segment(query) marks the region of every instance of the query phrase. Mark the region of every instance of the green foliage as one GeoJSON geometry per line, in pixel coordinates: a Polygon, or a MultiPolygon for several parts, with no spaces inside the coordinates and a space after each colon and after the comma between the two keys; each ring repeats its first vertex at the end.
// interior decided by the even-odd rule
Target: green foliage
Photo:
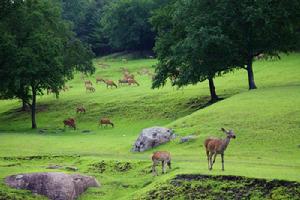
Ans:
{"type": "Polygon", "coordinates": [[[101,19],[103,14],[103,10],[104,6],[109,2],[106,0],[96,0],[90,2],[85,12],[84,20],[79,24],[79,27],[77,31],[77,36],[83,41],[91,45],[92,49],[97,55],[101,55],[109,53],[111,50],[108,39],[105,35],[103,29],[103,27],[101,23],[101,19]]]}
{"type": "Polygon", "coordinates": [[[3,82],[1,89],[2,96],[9,98],[15,97],[20,98],[31,106],[32,114],[32,127],[36,128],[35,119],[35,113],[36,95],[43,94],[43,90],[50,89],[58,94],[60,89],[64,86],[65,82],[73,77],[74,70],[82,71],[88,73],[94,73],[94,68],[91,60],[93,56],[92,52],[77,39],[75,37],[68,24],[61,19],[60,7],[56,4],[48,1],[42,1],[30,0],[16,3],[10,2],[14,8],[5,16],[0,20],[0,26],[4,33],[1,37],[0,50],[0,54],[2,62],[0,66],[1,72],[1,82],[3,82]],[[28,101],[32,99],[31,103],[28,101]]]}
{"type": "Polygon", "coordinates": [[[103,25],[104,31],[109,40],[112,47],[118,50],[151,50],[154,44],[154,37],[155,35],[149,22],[149,19],[153,10],[160,5],[164,1],[140,0],[122,0],[118,1],[113,1],[106,6],[103,17],[101,20],[103,25]]]}
{"type": "Polygon", "coordinates": [[[158,38],[155,46],[155,50],[158,55],[159,63],[157,67],[157,75],[153,83],[153,87],[158,87],[164,85],[168,76],[173,79],[173,85],[181,86],[199,82],[239,67],[247,69],[250,89],[255,89],[256,87],[253,74],[252,63],[255,56],[262,54],[270,56],[277,56],[279,52],[287,52],[295,49],[295,44],[297,44],[297,28],[299,28],[299,12],[297,12],[299,6],[299,1],[292,1],[288,4],[282,2],[274,1],[230,1],[186,0],[188,1],[179,0],[173,2],[157,12],[152,18],[152,23],[158,32],[158,38]]]}

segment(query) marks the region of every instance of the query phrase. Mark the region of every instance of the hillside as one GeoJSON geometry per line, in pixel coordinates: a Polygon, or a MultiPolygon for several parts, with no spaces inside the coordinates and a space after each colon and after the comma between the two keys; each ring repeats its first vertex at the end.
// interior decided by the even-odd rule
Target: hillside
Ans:
{"type": "MultiPolygon", "coordinates": [[[[207,83],[201,83],[178,90],[169,86],[154,90],[150,89],[151,83],[151,77],[147,75],[138,75],[137,72],[145,68],[153,72],[154,59],[135,59],[126,61],[121,57],[105,57],[94,60],[97,70],[95,75],[85,78],[93,81],[96,93],[86,93],[80,74],[76,74],[74,79],[67,84],[70,90],[62,92],[58,100],[52,95],[41,96],[38,100],[37,122],[39,129],[35,131],[30,130],[29,112],[18,112],[20,102],[13,100],[0,101],[0,178],[16,173],[42,171],[52,171],[44,168],[51,164],[71,165],[78,167],[80,173],[96,176],[103,186],[98,189],[91,189],[79,199],[130,199],[141,195],[178,174],[234,175],[259,178],[291,180],[300,182],[300,162],[300,117],[300,53],[294,53],[287,56],[283,55],[281,60],[271,61],[258,61],[254,63],[255,76],[259,89],[254,91],[247,91],[246,71],[240,70],[215,79],[217,92],[224,100],[208,106],[209,94],[207,83]],[[166,126],[174,129],[178,136],[197,134],[197,140],[188,143],[180,144],[177,139],[154,150],[167,150],[172,153],[173,163],[173,169],[166,175],[153,178],[150,172],[151,166],[150,156],[153,150],[142,153],[130,153],[131,146],[142,129],[155,125],[166,126]],[[223,133],[218,130],[222,127],[232,129],[238,137],[231,142],[225,154],[225,172],[221,171],[220,157],[218,157],[213,171],[209,173],[203,145],[204,138],[211,135],[223,138],[223,133]],[[136,77],[141,86],[121,86],[117,88],[108,88],[102,83],[96,84],[95,77],[102,77],[116,81],[122,77],[121,67],[128,68],[136,77]],[[77,122],[78,130],[63,129],[62,120],[69,117],[74,117],[77,122]],[[105,116],[111,118],[115,124],[115,128],[104,128],[98,127],[98,119],[105,116]],[[78,105],[84,105],[87,110],[87,114],[76,114],[75,110],[78,105]],[[99,173],[104,167],[105,171],[99,173]]],[[[27,192],[12,190],[0,183],[0,196],[5,194],[7,199],[13,196],[40,199],[27,192]]]]}

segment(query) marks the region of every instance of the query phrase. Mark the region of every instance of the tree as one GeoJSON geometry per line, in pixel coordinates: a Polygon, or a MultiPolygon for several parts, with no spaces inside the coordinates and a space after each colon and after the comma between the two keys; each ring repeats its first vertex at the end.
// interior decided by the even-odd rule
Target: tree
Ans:
{"type": "Polygon", "coordinates": [[[103,14],[103,10],[104,6],[109,2],[106,0],[94,0],[96,1],[91,1],[88,6],[85,13],[84,19],[79,25],[79,27],[77,31],[77,35],[80,39],[86,43],[90,44],[94,53],[97,55],[102,55],[111,52],[111,48],[109,44],[108,38],[105,36],[101,22],[101,19],[103,14]]]}
{"type": "Polygon", "coordinates": [[[101,20],[102,24],[103,24],[104,32],[108,38],[111,46],[118,50],[139,50],[139,51],[152,49],[154,42],[154,33],[151,28],[151,24],[149,22],[149,18],[153,9],[155,5],[153,1],[149,0],[121,0],[119,1],[113,1],[109,4],[105,8],[103,16],[101,20]]]}
{"type": "Polygon", "coordinates": [[[256,89],[252,63],[255,57],[261,54],[268,56],[274,56],[279,57],[279,52],[287,52],[296,48],[297,40],[300,40],[297,36],[297,27],[299,30],[300,12],[300,0],[292,0],[287,2],[274,0],[252,0],[230,1],[226,0],[216,1],[210,1],[206,0],[203,4],[197,4],[197,0],[191,0],[190,4],[208,7],[213,6],[215,9],[213,13],[215,22],[222,31],[232,42],[232,47],[238,50],[236,65],[247,70],[248,74],[248,79],[249,89],[256,89]]]}
{"type": "Polygon", "coordinates": [[[156,13],[152,19],[152,21],[158,33],[158,36],[155,47],[159,63],[156,69],[156,75],[153,84],[153,88],[161,86],[165,84],[167,79],[171,78],[172,84],[181,87],[190,84],[195,84],[207,80],[209,81],[209,86],[211,99],[211,103],[217,101],[218,97],[216,93],[213,78],[229,71],[235,67],[233,64],[235,52],[231,47],[230,41],[217,26],[212,25],[206,26],[207,22],[211,20],[212,15],[206,15],[203,11],[200,15],[198,10],[193,6],[180,1],[169,5],[158,11],[156,13]]]}
{"type": "Polygon", "coordinates": [[[0,19],[0,30],[4,32],[1,37],[0,50],[0,54],[1,58],[7,54],[8,59],[1,60],[0,68],[1,72],[0,79],[1,83],[0,92],[1,96],[7,98],[20,98],[30,106],[31,110],[31,114],[32,128],[37,128],[36,121],[36,99],[37,95],[43,95],[44,89],[50,89],[58,95],[67,80],[72,79],[74,70],[90,73],[94,72],[94,68],[91,60],[93,55],[90,49],[77,39],[76,40],[75,35],[71,30],[71,26],[66,21],[62,20],[60,7],[55,3],[45,0],[28,0],[24,1],[21,0],[17,1],[7,1],[13,9],[0,19]]]}
{"type": "Polygon", "coordinates": [[[249,89],[256,89],[252,64],[256,55],[263,54],[269,56],[277,56],[281,52],[287,52],[296,48],[295,44],[299,43],[299,30],[299,0],[293,0],[286,3],[282,1],[268,0],[247,0],[235,1],[222,0],[218,1],[204,0],[175,0],[171,4],[156,12],[152,18],[152,22],[158,32],[158,37],[155,46],[155,50],[158,56],[159,62],[157,69],[157,75],[153,83],[153,87],[158,87],[165,84],[168,77],[171,77],[173,85],[180,86],[201,81],[208,79],[211,93],[211,100],[216,99],[216,94],[214,94],[213,78],[217,75],[221,75],[237,67],[246,69],[248,73],[248,79],[249,89]]]}

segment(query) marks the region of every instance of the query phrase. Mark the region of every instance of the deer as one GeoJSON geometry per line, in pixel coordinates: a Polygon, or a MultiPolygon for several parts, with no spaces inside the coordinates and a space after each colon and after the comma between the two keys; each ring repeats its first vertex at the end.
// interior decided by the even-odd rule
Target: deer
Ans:
{"type": "Polygon", "coordinates": [[[152,167],[152,171],[153,175],[158,175],[157,170],[156,172],[156,167],[161,161],[162,165],[162,172],[163,174],[166,173],[166,166],[167,164],[170,170],[171,168],[171,156],[169,152],[165,151],[156,151],[158,152],[154,152],[152,156],[152,160],[153,164],[152,167]]]}
{"type": "Polygon", "coordinates": [[[76,113],[86,113],[86,109],[82,106],[81,107],[77,107],[76,109],[76,113]]]}
{"type": "Polygon", "coordinates": [[[109,85],[112,89],[113,86],[117,88],[117,85],[113,82],[115,81],[110,80],[106,80],[105,82],[107,86],[108,89],[109,85]]]}
{"type": "Polygon", "coordinates": [[[119,86],[125,83],[126,85],[128,82],[128,80],[126,79],[120,79],[119,78],[118,83],[119,86]]]}
{"type": "Polygon", "coordinates": [[[232,130],[230,130],[228,131],[223,128],[221,128],[221,132],[222,131],[226,134],[226,138],[223,139],[210,137],[205,140],[204,142],[204,146],[205,146],[208,164],[208,169],[211,170],[212,170],[213,165],[215,162],[216,157],[219,153],[221,155],[222,169],[223,172],[224,170],[224,152],[228,146],[232,138],[235,139],[236,137],[236,136],[232,130]]]}
{"type": "Polygon", "coordinates": [[[86,86],[86,92],[90,92],[88,91],[92,92],[95,92],[95,88],[91,86],[87,85],[89,86],[86,86]]]}
{"type": "Polygon", "coordinates": [[[75,121],[73,118],[69,118],[65,120],[63,120],[64,126],[64,127],[68,126],[72,128],[74,128],[74,130],[76,130],[76,126],[75,121]]]}
{"type": "Polygon", "coordinates": [[[96,79],[96,83],[100,82],[104,82],[106,81],[102,78],[101,77],[97,77],[96,79]]]}
{"type": "Polygon", "coordinates": [[[138,86],[141,85],[134,79],[129,78],[128,80],[127,78],[128,85],[135,84],[138,86]]]}
{"type": "Polygon", "coordinates": [[[111,119],[105,118],[101,118],[99,121],[99,126],[100,124],[102,128],[104,124],[105,125],[107,126],[108,125],[112,125],[110,126],[114,127],[114,124],[109,120],[111,119]]]}
{"type": "Polygon", "coordinates": [[[85,82],[84,80],[85,86],[92,86],[93,85],[91,81],[90,80],[86,80],[85,82]]]}

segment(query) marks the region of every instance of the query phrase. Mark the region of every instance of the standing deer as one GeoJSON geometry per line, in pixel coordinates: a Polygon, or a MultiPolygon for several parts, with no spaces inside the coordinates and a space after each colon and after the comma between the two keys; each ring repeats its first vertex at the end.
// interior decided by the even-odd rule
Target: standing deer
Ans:
{"type": "Polygon", "coordinates": [[[205,140],[204,145],[205,146],[208,163],[208,169],[211,170],[212,170],[213,165],[215,162],[215,161],[217,154],[219,154],[221,155],[222,163],[222,169],[224,172],[224,152],[229,144],[229,143],[232,137],[234,140],[236,137],[233,131],[231,130],[228,131],[223,128],[220,129],[226,134],[226,138],[223,139],[215,138],[210,137],[205,140]]]}
{"type": "Polygon", "coordinates": [[[100,82],[104,82],[106,81],[102,78],[101,77],[97,77],[96,79],[96,83],[100,82]]]}
{"type": "Polygon", "coordinates": [[[121,85],[129,83],[128,82],[128,80],[126,79],[119,79],[118,82],[119,87],[121,85]]]}
{"type": "Polygon", "coordinates": [[[91,81],[90,80],[86,80],[85,82],[84,80],[85,86],[92,86],[93,85],[91,81]]]}
{"type": "Polygon", "coordinates": [[[113,86],[117,88],[117,85],[113,82],[115,81],[110,80],[106,80],[105,82],[107,86],[108,89],[109,85],[112,89],[113,86]]]}
{"type": "Polygon", "coordinates": [[[86,113],[86,109],[82,106],[81,107],[77,107],[76,109],[76,113],[86,113]]]}
{"type": "Polygon", "coordinates": [[[134,79],[129,78],[128,80],[127,78],[128,84],[128,85],[135,84],[138,86],[141,85],[134,79]]]}
{"type": "Polygon", "coordinates": [[[95,88],[91,86],[86,86],[86,92],[95,92],[95,88]]]}
{"type": "Polygon", "coordinates": [[[169,152],[165,151],[156,151],[158,152],[154,152],[152,156],[152,163],[153,161],[152,169],[153,175],[158,175],[156,169],[155,170],[156,166],[160,163],[158,162],[162,162],[162,172],[163,174],[166,173],[166,169],[165,168],[167,164],[170,170],[171,168],[171,156],[169,152]]]}
{"type": "Polygon", "coordinates": [[[111,119],[105,118],[101,118],[99,122],[99,126],[100,124],[102,128],[103,125],[106,125],[107,127],[108,124],[112,126],[113,128],[114,126],[114,124],[109,120],[111,119]]]}

